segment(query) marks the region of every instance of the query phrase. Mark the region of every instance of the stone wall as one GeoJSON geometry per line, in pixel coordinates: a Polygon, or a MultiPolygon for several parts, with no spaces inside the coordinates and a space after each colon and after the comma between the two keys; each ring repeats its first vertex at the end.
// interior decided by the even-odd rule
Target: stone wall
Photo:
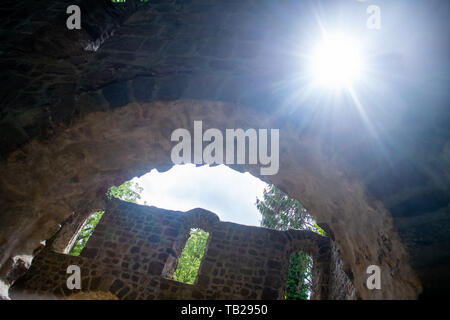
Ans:
{"type": "Polygon", "coordinates": [[[354,276],[351,271],[347,270],[347,274],[343,268],[343,263],[339,255],[339,250],[334,242],[335,241],[331,241],[331,258],[330,275],[331,279],[329,281],[329,294],[331,299],[338,300],[353,300],[358,298],[353,284],[350,278],[354,276]]]}
{"type": "MultiPolygon", "coordinates": [[[[289,264],[289,257],[293,252],[304,251],[311,255],[314,261],[314,270],[312,298],[317,299],[342,298],[346,293],[342,292],[340,296],[329,296],[330,277],[330,239],[309,231],[291,230],[284,232],[263,228],[245,226],[227,222],[221,222],[215,214],[199,208],[184,213],[137,205],[117,200],[110,201],[103,216],[79,257],[54,252],[52,245],[61,235],[57,234],[35,258],[27,274],[18,280],[10,290],[12,299],[29,298],[50,299],[68,298],[80,292],[67,289],[66,282],[67,277],[66,270],[69,265],[77,265],[81,268],[82,284],[81,292],[109,292],[121,299],[283,299],[289,264]],[[191,285],[170,280],[177,265],[177,261],[188,238],[191,228],[200,228],[210,233],[205,252],[196,281],[191,285]]],[[[342,281],[331,275],[331,280],[342,281]]]]}

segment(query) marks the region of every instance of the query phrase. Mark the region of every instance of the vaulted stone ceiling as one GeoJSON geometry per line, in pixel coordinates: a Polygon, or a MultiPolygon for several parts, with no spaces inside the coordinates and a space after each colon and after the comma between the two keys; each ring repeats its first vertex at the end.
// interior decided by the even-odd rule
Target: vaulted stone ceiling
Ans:
{"type": "MultiPolygon", "coordinates": [[[[307,4],[297,1],[152,1],[144,4],[134,0],[118,6],[106,1],[7,1],[0,4],[0,64],[2,68],[0,98],[0,147],[1,153],[0,176],[0,261],[3,276],[9,267],[8,259],[17,255],[32,254],[40,241],[49,238],[68,214],[95,206],[108,187],[154,168],[170,169],[169,150],[170,131],[181,126],[190,127],[194,119],[204,119],[210,127],[276,126],[284,130],[286,144],[281,155],[280,174],[268,179],[302,202],[310,212],[329,227],[337,241],[345,264],[362,298],[414,298],[424,288],[423,298],[441,295],[449,289],[450,251],[449,230],[450,158],[448,93],[438,93],[430,89],[420,96],[420,89],[414,81],[392,82],[404,100],[371,104],[366,116],[378,125],[369,129],[356,108],[330,113],[325,107],[304,103],[293,109],[285,83],[297,58],[285,49],[295,38],[304,20],[311,19],[307,4]],[[383,268],[386,290],[371,292],[364,287],[365,269],[369,264],[380,264],[383,268]],[[82,31],[68,31],[65,24],[67,5],[79,3],[83,13],[82,31]]],[[[433,5],[425,7],[405,1],[398,4],[406,16],[409,11],[448,8],[444,1],[431,1],[433,5]]],[[[421,49],[431,58],[444,56],[448,51],[448,38],[437,46],[421,49]]],[[[442,16],[437,16],[428,32],[435,35],[448,28],[442,16]]],[[[435,69],[422,73],[424,83],[432,75],[435,69]]],[[[257,175],[256,168],[235,168],[249,171],[257,175]]],[[[339,1],[335,7],[344,6],[346,1],[339,1]]],[[[389,9],[389,1],[379,1],[389,9]]],[[[441,68],[448,72],[447,61],[441,68]]],[[[399,25],[412,25],[406,20],[399,25]]],[[[396,56],[387,56],[391,63],[396,56]]]]}

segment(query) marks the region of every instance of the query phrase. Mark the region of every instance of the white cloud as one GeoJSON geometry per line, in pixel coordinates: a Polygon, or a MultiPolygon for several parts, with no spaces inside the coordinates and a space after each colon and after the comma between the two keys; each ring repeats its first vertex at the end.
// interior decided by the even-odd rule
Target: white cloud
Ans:
{"type": "Polygon", "coordinates": [[[209,210],[217,214],[222,221],[229,221],[241,224],[259,226],[261,217],[255,205],[256,197],[262,199],[263,191],[267,184],[248,173],[240,173],[224,165],[212,167],[207,166],[197,167],[192,164],[176,165],[169,171],[160,173],[155,169],[143,176],[135,179],[143,189],[142,198],[138,203],[143,204],[145,200],[147,204],[166,209],[184,211],[199,207],[209,210]]]}

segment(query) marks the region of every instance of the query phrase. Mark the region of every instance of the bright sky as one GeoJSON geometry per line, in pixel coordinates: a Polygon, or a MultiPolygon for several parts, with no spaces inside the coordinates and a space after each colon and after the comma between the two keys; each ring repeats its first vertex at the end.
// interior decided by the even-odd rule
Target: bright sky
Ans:
{"type": "Polygon", "coordinates": [[[186,211],[199,207],[216,213],[222,221],[228,221],[246,225],[260,226],[261,216],[255,205],[256,197],[262,200],[263,190],[267,184],[248,173],[240,173],[224,165],[212,167],[207,166],[197,167],[191,163],[184,165],[175,165],[171,170],[161,173],[154,169],[150,172],[133,180],[139,183],[143,190],[139,204],[144,204],[144,200],[149,205],[171,210],[186,211]]]}

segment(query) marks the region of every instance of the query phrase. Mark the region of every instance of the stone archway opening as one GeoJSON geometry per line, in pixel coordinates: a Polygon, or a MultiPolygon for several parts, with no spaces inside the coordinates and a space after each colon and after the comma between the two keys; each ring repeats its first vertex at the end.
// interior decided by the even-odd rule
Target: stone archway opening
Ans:
{"type": "Polygon", "coordinates": [[[345,170],[337,160],[330,158],[318,146],[320,137],[311,132],[304,132],[288,119],[268,110],[259,110],[241,105],[212,101],[180,100],[169,102],[159,102],[143,104],[133,103],[110,111],[90,113],[80,120],[60,130],[49,143],[35,140],[22,149],[13,153],[2,167],[2,183],[8,191],[9,207],[11,211],[20,214],[22,219],[11,219],[1,235],[5,249],[1,258],[3,263],[13,252],[32,252],[42,239],[48,239],[58,228],[58,224],[74,212],[74,216],[82,216],[94,209],[103,209],[105,205],[103,196],[111,185],[116,185],[156,168],[164,172],[173,166],[170,156],[173,144],[170,140],[171,133],[178,128],[193,129],[194,121],[201,120],[205,128],[282,128],[280,135],[280,171],[274,176],[261,176],[259,165],[231,165],[235,170],[248,172],[279,187],[293,198],[300,199],[320,224],[325,223],[340,252],[345,273],[356,276],[352,279],[360,297],[379,297],[388,298],[399,290],[406,295],[415,296],[415,287],[409,280],[412,276],[404,250],[392,228],[392,223],[385,209],[368,199],[363,186],[357,181],[346,175],[345,170]],[[388,266],[384,275],[386,290],[378,293],[370,292],[365,288],[363,275],[366,267],[376,256],[384,256],[380,264],[402,266],[405,271],[393,277],[388,266]],[[378,240],[385,232],[389,233],[390,244],[388,249],[378,240]],[[16,238],[8,237],[18,230],[22,230],[16,238]]]}

